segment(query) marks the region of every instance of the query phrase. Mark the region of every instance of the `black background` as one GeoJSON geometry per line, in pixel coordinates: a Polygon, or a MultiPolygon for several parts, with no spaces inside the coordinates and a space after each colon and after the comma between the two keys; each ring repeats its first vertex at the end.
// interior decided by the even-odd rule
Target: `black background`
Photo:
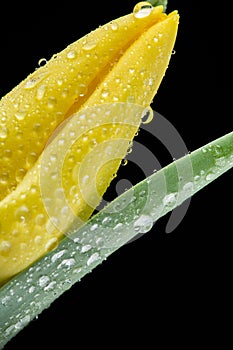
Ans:
{"type": "MultiPolygon", "coordinates": [[[[232,231],[232,182],[232,172],[229,172],[193,197],[187,214],[177,229],[170,234],[165,233],[168,216],[161,219],[148,234],[122,248],[57,300],[35,320],[8,343],[5,350],[40,348],[47,349],[63,346],[67,348],[120,347],[166,348],[199,346],[219,343],[219,348],[228,349],[223,344],[229,334],[228,318],[230,314],[231,275],[230,262],[230,238],[232,231]]],[[[170,0],[167,13],[177,8],[180,14],[180,25],[175,49],[176,53],[172,58],[169,68],[152,105],[153,109],[165,116],[177,129],[191,151],[232,130],[232,116],[231,55],[229,50],[232,43],[230,24],[227,18],[227,9],[221,6],[215,7],[212,1],[202,2],[170,0]]],[[[117,17],[131,12],[135,4],[132,0],[107,2],[99,0],[93,3],[85,1],[79,3],[69,1],[56,3],[38,2],[25,6],[21,3],[2,6],[1,12],[0,96],[4,95],[37,67],[39,58],[49,58],[72,42],[99,26],[117,17]]],[[[171,159],[157,142],[153,151],[162,164],[167,164],[171,159]]]]}

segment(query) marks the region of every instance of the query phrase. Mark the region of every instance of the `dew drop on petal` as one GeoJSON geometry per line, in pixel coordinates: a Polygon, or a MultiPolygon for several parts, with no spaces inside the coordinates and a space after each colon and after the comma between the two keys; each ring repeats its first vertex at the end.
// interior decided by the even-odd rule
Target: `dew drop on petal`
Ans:
{"type": "Polygon", "coordinates": [[[24,205],[20,207],[15,211],[15,218],[18,222],[22,222],[21,223],[26,221],[29,220],[30,216],[30,211],[28,207],[24,205]]]}
{"type": "Polygon", "coordinates": [[[152,109],[149,105],[149,107],[147,107],[143,110],[141,119],[143,124],[147,124],[151,122],[153,118],[154,114],[152,109]]]}
{"type": "Polygon", "coordinates": [[[43,85],[40,85],[37,90],[37,94],[36,96],[38,100],[41,100],[44,96],[46,87],[43,83],[43,85]]]}
{"type": "Polygon", "coordinates": [[[26,111],[19,111],[15,113],[15,116],[18,121],[20,121],[24,119],[26,115],[26,111]]]}
{"type": "Polygon", "coordinates": [[[117,23],[116,22],[112,22],[111,25],[111,29],[114,31],[118,30],[118,26],[119,27],[117,23]]]}
{"type": "Polygon", "coordinates": [[[47,62],[46,58],[42,58],[38,61],[38,65],[41,67],[44,66],[47,62]]]}
{"type": "Polygon", "coordinates": [[[45,245],[45,250],[48,252],[54,250],[58,245],[58,238],[56,237],[52,237],[54,238],[50,238],[45,245]]]}
{"type": "Polygon", "coordinates": [[[140,3],[136,4],[133,10],[134,17],[137,18],[142,18],[146,17],[150,15],[153,9],[153,6],[148,2],[144,1],[142,2],[138,2],[140,3]]]}
{"type": "Polygon", "coordinates": [[[95,48],[97,44],[96,43],[95,41],[89,41],[91,42],[86,42],[83,46],[82,48],[84,49],[82,50],[89,51],[95,48]]]}

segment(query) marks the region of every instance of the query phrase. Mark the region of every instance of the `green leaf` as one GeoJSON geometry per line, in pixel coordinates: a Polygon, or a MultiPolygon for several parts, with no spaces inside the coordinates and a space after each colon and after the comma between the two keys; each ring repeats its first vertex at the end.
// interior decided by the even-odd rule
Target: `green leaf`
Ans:
{"type": "Polygon", "coordinates": [[[218,139],[199,149],[181,158],[147,178],[117,198],[91,219],[78,231],[71,232],[62,240],[57,249],[49,253],[23,272],[15,277],[0,289],[0,349],[14,336],[56,299],[111,254],[139,234],[149,231],[155,221],[178,206],[201,189],[209,184],[228,170],[233,167],[233,131],[223,137],[218,139]]]}
{"type": "Polygon", "coordinates": [[[148,0],[149,4],[150,3],[155,7],[161,5],[162,5],[164,9],[164,13],[166,10],[168,1],[166,0],[148,0]]]}

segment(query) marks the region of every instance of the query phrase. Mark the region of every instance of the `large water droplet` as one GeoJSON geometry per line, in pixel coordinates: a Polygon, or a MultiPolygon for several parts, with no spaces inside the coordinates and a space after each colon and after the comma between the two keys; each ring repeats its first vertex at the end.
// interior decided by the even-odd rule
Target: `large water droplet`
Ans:
{"type": "Polygon", "coordinates": [[[143,124],[147,124],[151,122],[153,118],[154,114],[152,109],[149,105],[149,107],[146,107],[142,113],[142,115],[141,119],[143,124]]]}
{"type": "Polygon", "coordinates": [[[138,2],[140,3],[136,4],[133,10],[134,17],[138,18],[142,18],[146,17],[150,15],[153,9],[153,6],[148,2],[142,1],[144,2],[138,2]]]}
{"type": "Polygon", "coordinates": [[[45,246],[45,250],[48,252],[54,250],[58,245],[58,238],[56,237],[52,237],[54,238],[49,239],[46,244],[45,246]]]}
{"type": "Polygon", "coordinates": [[[38,65],[41,67],[44,66],[47,62],[46,58],[42,58],[38,61],[38,65]]]}

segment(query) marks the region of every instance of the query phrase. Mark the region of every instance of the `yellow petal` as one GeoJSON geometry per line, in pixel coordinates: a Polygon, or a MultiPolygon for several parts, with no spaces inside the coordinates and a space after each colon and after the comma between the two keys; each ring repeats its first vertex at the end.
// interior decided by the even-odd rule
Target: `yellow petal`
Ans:
{"type": "MultiPolygon", "coordinates": [[[[81,225],[92,213],[119,167],[121,160],[125,155],[130,142],[133,138],[140,124],[143,109],[150,104],[158,88],[169,62],[176,36],[178,24],[178,16],[176,11],[167,16],[160,13],[160,18],[155,24],[155,15],[142,29],[141,19],[130,16],[128,26],[132,22],[137,29],[138,37],[123,47],[124,51],[114,59],[97,74],[95,80],[90,82],[90,89],[80,106],[79,102],[71,104],[65,117],[72,116],[51,140],[35,164],[27,173],[15,190],[0,202],[0,225],[1,229],[0,244],[0,284],[32,263],[48,251],[54,248],[74,222],[76,226],[81,225]]],[[[65,62],[61,60],[59,67],[51,74],[57,79],[56,74],[61,73],[65,62]]],[[[34,109],[35,99],[34,94],[31,101],[34,109]]],[[[25,121],[25,128],[28,132],[28,123],[25,121]]],[[[95,37],[98,46],[98,37],[95,37]]]]}
{"type": "Polygon", "coordinates": [[[12,191],[22,179],[38,158],[46,144],[47,139],[60,123],[83,105],[112,67],[124,53],[127,49],[140,35],[144,31],[154,23],[158,22],[163,15],[161,6],[155,8],[149,16],[138,20],[131,14],[117,19],[99,28],[73,43],[60,53],[56,55],[44,66],[38,69],[30,75],[9,93],[0,100],[0,200],[12,191]]]}

